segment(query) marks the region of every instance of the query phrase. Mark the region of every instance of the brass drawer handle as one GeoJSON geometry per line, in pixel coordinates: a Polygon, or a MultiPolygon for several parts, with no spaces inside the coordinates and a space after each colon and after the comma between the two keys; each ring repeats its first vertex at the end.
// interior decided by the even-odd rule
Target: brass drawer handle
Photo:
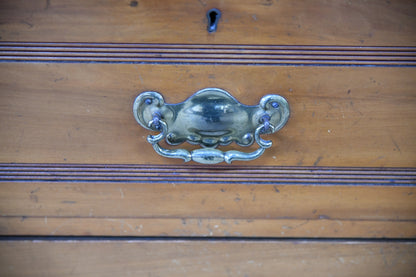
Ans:
{"type": "Polygon", "coordinates": [[[226,91],[218,88],[206,88],[197,92],[182,103],[174,104],[166,104],[162,95],[157,92],[149,91],[141,93],[134,101],[133,110],[134,116],[137,122],[146,129],[160,132],[157,136],[149,135],[147,139],[157,153],[165,157],[174,158],[181,158],[186,161],[193,161],[205,164],[216,164],[224,161],[230,163],[235,160],[241,160],[246,161],[256,159],[264,153],[265,149],[272,146],[272,142],[262,139],[259,135],[273,133],[281,129],[287,122],[290,112],[288,102],[280,95],[267,95],[262,98],[257,106],[249,106],[240,103],[226,91]],[[224,152],[215,148],[219,145],[227,145],[234,142],[241,146],[250,146],[254,141],[259,145],[258,149],[249,153],[233,150],[224,152]],[[186,142],[200,145],[204,148],[189,151],[184,149],[166,149],[158,144],[165,139],[169,145],[177,145],[186,142]]]}

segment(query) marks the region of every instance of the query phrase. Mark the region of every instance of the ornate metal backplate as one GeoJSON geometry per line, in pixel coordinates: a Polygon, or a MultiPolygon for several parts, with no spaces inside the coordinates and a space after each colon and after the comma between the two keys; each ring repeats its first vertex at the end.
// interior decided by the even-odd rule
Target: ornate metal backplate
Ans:
{"type": "Polygon", "coordinates": [[[252,160],[261,155],[265,149],[271,146],[271,142],[261,139],[259,134],[268,134],[276,132],[285,125],[289,117],[289,106],[286,100],[278,95],[265,95],[257,106],[249,106],[240,103],[226,91],[218,88],[206,88],[197,92],[185,101],[177,104],[166,104],[162,95],[157,92],[143,92],[135,100],[133,110],[135,118],[140,125],[147,129],[154,131],[162,131],[158,136],[149,136],[148,140],[159,154],[167,157],[182,158],[186,161],[192,160],[202,163],[216,163],[224,161],[230,163],[234,160],[252,160]],[[251,153],[246,153],[238,151],[231,151],[223,152],[215,148],[219,145],[225,145],[235,142],[242,146],[250,146],[255,140],[261,148],[251,153]],[[204,148],[190,151],[183,149],[168,150],[163,148],[157,143],[164,139],[168,144],[177,145],[186,141],[193,144],[199,144],[204,148]]]}

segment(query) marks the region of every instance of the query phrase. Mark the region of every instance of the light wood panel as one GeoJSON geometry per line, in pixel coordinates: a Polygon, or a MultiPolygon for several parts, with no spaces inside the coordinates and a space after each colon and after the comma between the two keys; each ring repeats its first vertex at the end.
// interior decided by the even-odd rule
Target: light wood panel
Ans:
{"type": "Polygon", "coordinates": [[[416,270],[416,231],[416,109],[415,79],[416,3],[407,0],[385,1],[323,1],[258,0],[252,1],[141,1],[20,0],[0,2],[0,160],[0,210],[0,236],[4,236],[0,241],[0,276],[277,276],[413,276],[416,270]],[[287,126],[273,138],[274,145],[260,160],[229,166],[201,167],[159,157],[145,140],[148,133],[134,121],[131,110],[134,98],[142,91],[155,90],[164,94],[167,102],[180,102],[203,87],[222,87],[246,104],[256,104],[263,94],[278,93],[289,99],[293,114],[287,126]],[[205,12],[214,7],[221,9],[223,14],[217,33],[207,34],[205,12]],[[341,240],[295,240],[286,238],[345,238],[341,240]],[[272,237],[285,239],[247,239],[272,237]],[[148,237],[167,237],[157,240],[148,237]],[[168,237],[182,237],[182,241],[168,237]]]}
{"type": "Polygon", "coordinates": [[[274,185],[271,177],[271,184],[198,183],[184,183],[179,180],[159,183],[153,182],[64,182],[0,182],[0,235],[101,235],[144,236],[240,236],[291,237],[336,237],[403,238],[416,237],[416,188],[412,186],[328,186],[274,185]]]}
{"type": "MultiPolygon", "coordinates": [[[[207,87],[219,87],[227,90],[243,103],[255,105],[264,94],[277,93],[288,99],[292,112],[288,124],[275,135],[264,137],[273,139],[274,145],[259,159],[249,164],[253,165],[356,166],[414,167],[416,163],[416,97],[414,91],[416,81],[414,68],[334,67],[313,67],[219,66],[109,64],[1,63],[0,68],[0,162],[129,163],[135,164],[154,163],[182,164],[181,160],[166,159],[157,155],[145,139],[149,132],[136,124],[131,111],[134,98],[142,91],[152,90],[161,92],[168,103],[176,103],[184,100],[198,90],[207,87]]],[[[250,151],[255,147],[242,150],[250,151]]],[[[185,144],[180,147],[191,147],[185,144]]]]}
{"type": "Polygon", "coordinates": [[[265,219],[199,218],[159,218],[119,217],[107,216],[103,218],[93,217],[82,217],[18,216],[2,216],[0,220],[0,234],[7,236],[121,236],[148,237],[182,237],[188,239],[194,237],[224,237],[229,238],[252,237],[299,238],[397,238],[401,239],[416,238],[416,220],[360,220],[338,219],[327,219],[323,216],[319,219],[287,219],[283,217],[278,219],[265,219]]]}
{"type": "Polygon", "coordinates": [[[1,20],[0,35],[2,41],[42,41],[59,42],[63,41],[100,42],[196,43],[204,43],[277,44],[330,45],[416,45],[415,26],[416,4],[412,1],[399,0],[385,1],[350,1],[346,0],[326,1],[255,0],[247,1],[236,0],[232,1],[210,1],[206,0],[194,1],[181,0],[173,1],[133,1],[129,0],[119,1],[44,0],[22,1],[0,1],[0,16],[1,20]],[[213,35],[207,32],[206,12],[214,7],[223,11],[217,32],[213,35]]]}
{"type": "Polygon", "coordinates": [[[166,276],[277,276],[347,276],[364,277],[413,276],[416,269],[416,247],[414,242],[365,242],[309,241],[295,240],[283,242],[274,240],[256,241],[146,241],[141,240],[119,241],[95,240],[79,241],[75,240],[61,241],[25,240],[21,241],[0,241],[0,273],[4,276],[166,276]]]}

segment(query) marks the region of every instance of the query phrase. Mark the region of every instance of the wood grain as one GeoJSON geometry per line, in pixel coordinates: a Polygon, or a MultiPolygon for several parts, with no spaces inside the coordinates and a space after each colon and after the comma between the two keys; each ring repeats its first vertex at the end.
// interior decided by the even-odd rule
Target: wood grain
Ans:
{"type": "MultiPolygon", "coordinates": [[[[233,172],[232,167],[221,169],[183,168],[166,167],[167,171],[142,168],[142,175],[136,175],[136,180],[118,179],[115,171],[109,179],[67,180],[58,177],[42,181],[32,174],[28,179],[3,180],[0,184],[0,235],[48,235],[175,236],[312,237],[416,238],[416,186],[380,185],[351,185],[347,182],[331,183],[325,180],[330,175],[321,169],[308,173],[311,178],[321,178],[322,184],[302,185],[302,178],[296,184],[280,179],[276,169],[262,177],[264,181],[250,182],[250,176],[243,182],[239,177],[256,173],[260,168],[245,169],[247,173],[233,172]],[[187,179],[187,172],[193,174],[195,180],[187,179]]],[[[375,179],[395,177],[386,171],[379,170],[371,173],[375,179]]],[[[98,171],[90,167],[84,167],[85,176],[94,176],[98,171]]],[[[300,170],[296,169],[285,169],[285,174],[295,178],[300,170]]],[[[348,170],[344,170],[344,176],[334,171],[333,175],[345,180],[348,170]]],[[[67,172],[75,168],[70,166],[60,166],[61,170],[66,168],[67,172]]],[[[354,178],[366,177],[356,170],[354,178]]],[[[54,172],[49,170],[50,176],[54,177],[54,172]]]]}
{"type": "Polygon", "coordinates": [[[0,14],[1,22],[0,31],[1,41],[91,42],[191,43],[228,44],[238,44],[338,45],[416,46],[415,26],[416,2],[409,0],[373,1],[354,1],[340,0],[328,2],[323,0],[315,1],[266,0],[202,1],[179,0],[175,1],[134,1],[126,0],[122,1],[38,0],[28,1],[0,1],[0,14]],[[223,12],[217,32],[210,35],[207,31],[206,12],[211,8],[218,8],[223,12]]]}
{"type": "Polygon", "coordinates": [[[413,276],[416,270],[416,205],[416,98],[415,89],[416,3],[409,0],[371,1],[294,1],[286,0],[178,1],[19,0],[0,2],[0,164],[0,237],[0,255],[0,276],[277,276],[413,276]],[[274,146],[261,158],[248,164],[239,161],[232,166],[203,167],[157,156],[146,141],[147,132],[135,122],[131,111],[134,98],[144,90],[160,91],[170,103],[180,102],[204,87],[219,87],[227,90],[243,103],[255,105],[264,94],[277,93],[289,99],[292,113],[288,125],[273,137],[274,146]],[[207,34],[205,12],[214,7],[222,11],[218,32],[207,34]]]}
{"type": "MultiPolygon", "coordinates": [[[[274,145],[259,159],[249,165],[388,167],[416,167],[416,96],[414,92],[416,81],[414,68],[336,67],[270,67],[220,66],[105,64],[65,64],[33,63],[27,64],[1,63],[0,71],[0,163],[83,163],[126,164],[182,164],[181,160],[163,158],[156,154],[144,138],[150,133],[135,122],[131,110],[134,99],[140,92],[149,90],[162,92],[167,103],[176,103],[184,100],[198,90],[207,87],[219,87],[228,91],[244,104],[255,105],[264,94],[277,93],[287,98],[291,107],[291,117],[287,125],[275,135],[264,137],[274,141],[274,145]]],[[[190,145],[184,144],[180,146],[191,150],[190,145]]],[[[246,152],[255,148],[241,148],[246,152]]],[[[234,164],[246,164],[241,161],[234,164]]]]}
{"type": "Polygon", "coordinates": [[[0,241],[0,273],[4,276],[138,276],[276,276],[276,272],[281,276],[358,276],[373,277],[396,276],[414,276],[416,259],[416,246],[414,242],[394,242],[314,241],[293,240],[289,241],[268,240],[260,241],[195,241],[121,240],[89,240],[85,241],[73,240],[68,241],[18,240],[18,241],[0,241]]]}
{"type": "Polygon", "coordinates": [[[319,66],[416,66],[416,47],[392,47],[336,46],[319,46],[245,45],[191,44],[166,44],[96,43],[60,43],[0,42],[0,62],[55,62],[110,63],[171,64],[208,64],[231,65],[264,65],[275,66],[280,65],[319,66]]]}
{"type": "Polygon", "coordinates": [[[343,219],[339,220],[325,219],[261,219],[199,218],[153,218],[107,217],[103,218],[91,217],[66,217],[30,216],[24,217],[8,216],[0,218],[0,234],[4,236],[110,236],[155,237],[180,237],[187,239],[196,237],[253,238],[308,238],[397,238],[401,239],[416,238],[416,221],[355,220],[343,219]]]}

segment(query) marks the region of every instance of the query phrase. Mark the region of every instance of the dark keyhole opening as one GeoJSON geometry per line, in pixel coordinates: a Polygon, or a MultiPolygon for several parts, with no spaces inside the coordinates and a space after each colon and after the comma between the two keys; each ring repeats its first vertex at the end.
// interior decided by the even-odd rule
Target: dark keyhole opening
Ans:
{"type": "Polygon", "coordinates": [[[210,10],[207,12],[208,24],[208,28],[207,26],[208,32],[215,32],[217,29],[218,22],[221,16],[221,12],[217,9],[214,9],[216,8],[210,10]]]}

